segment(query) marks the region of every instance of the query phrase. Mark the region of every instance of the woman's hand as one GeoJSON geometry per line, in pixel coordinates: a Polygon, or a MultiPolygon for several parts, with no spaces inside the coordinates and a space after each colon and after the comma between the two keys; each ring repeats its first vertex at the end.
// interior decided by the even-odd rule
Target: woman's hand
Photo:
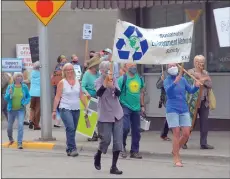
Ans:
{"type": "Polygon", "coordinates": [[[114,88],[113,80],[112,82],[111,80],[107,82],[107,86],[110,88],[114,88]]]}
{"type": "Polygon", "coordinates": [[[197,81],[195,81],[195,85],[196,87],[200,87],[200,83],[197,81]]]}
{"type": "Polygon", "coordinates": [[[56,112],[52,112],[52,119],[55,120],[56,120],[56,112]]]}
{"type": "Polygon", "coordinates": [[[91,95],[88,93],[85,94],[89,101],[91,99],[91,95]]]}
{"type": "Polygon", "coordinates": [[[181,75],[178,75],[175,80],[174,83],[177,84],[181,79],[181,75]]]}
{"type": "Polygon", "coordinates": [[[12,87],[10,87],[9,93],[12,94],[12,87]]]}

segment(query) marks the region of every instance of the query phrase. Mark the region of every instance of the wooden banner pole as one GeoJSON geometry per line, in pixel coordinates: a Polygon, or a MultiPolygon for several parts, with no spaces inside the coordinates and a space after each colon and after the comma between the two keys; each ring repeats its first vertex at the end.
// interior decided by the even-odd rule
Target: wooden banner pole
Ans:
{"type": "Polygon", "coordinates": [[[85,40],[85,55],[84,62],[87,62],[88,58],[88,40],[85,40]]]}

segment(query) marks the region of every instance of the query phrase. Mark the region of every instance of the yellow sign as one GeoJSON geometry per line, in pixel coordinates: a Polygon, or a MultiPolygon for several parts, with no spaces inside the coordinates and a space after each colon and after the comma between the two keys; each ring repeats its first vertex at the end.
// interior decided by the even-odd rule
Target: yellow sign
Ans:
{"type": "Polygon", "coordinates": [[[80,115],[78,123],[77,132],[78,133],[86,137],[91,138],[93,137],[94,132],[96,128],[98,118],[98,114],[95,112],[91,112],[93,113],[89,116],[90,124],[90,128],[88,128],[87,129],[85,120],[84,115],[84,107],[82,103],[80,103],[80,115]]]}
{"type": "Polygon", "coordinates": [[[24,2],[37,17],[46,27],[48,24],[56,14],[59,10],[64,4],[67,1],[65,0],[53,0],[55,1],[49,0],[25,0],[24,2]]]}

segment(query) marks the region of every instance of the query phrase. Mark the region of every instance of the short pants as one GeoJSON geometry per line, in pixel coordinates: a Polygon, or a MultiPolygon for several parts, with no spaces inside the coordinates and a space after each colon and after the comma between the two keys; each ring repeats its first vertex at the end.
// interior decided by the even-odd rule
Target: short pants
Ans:
{"type": "Polygon", "coordinates": [[[180,114],[176,113],[166,113],[166,118],[169,128],[182,127],[191,127],[191,120],[190,113],[184,113],[180,114]]]}

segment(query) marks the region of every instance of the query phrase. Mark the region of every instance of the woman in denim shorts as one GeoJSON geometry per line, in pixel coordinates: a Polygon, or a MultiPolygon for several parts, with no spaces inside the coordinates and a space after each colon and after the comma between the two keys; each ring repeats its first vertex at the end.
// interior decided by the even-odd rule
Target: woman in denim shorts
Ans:
{"type": "Polygon", "coordinates": [[[172,153],[174,157],[174,162],[175,166],[181,167],[183,166],[180,159],[179,151],[180,149],[187,140],[189,136],[190,132],[191,122],[188,106],[186,100],[186,91],[191,94],[194,94],[199,88],[199,84],[197,83],[192,87],[189,85],[185,78],[180,75],[178,75],[178,68],[176,64],[168,64],[168,76],[164,81],[164,86],[166,93],[167,97],[166,110],[166,119],[170,128],[172,129],[173,133],[173,148],[172,153]],[[180,128],[182,131],[182,136],[180,136],[180,128]]]}

